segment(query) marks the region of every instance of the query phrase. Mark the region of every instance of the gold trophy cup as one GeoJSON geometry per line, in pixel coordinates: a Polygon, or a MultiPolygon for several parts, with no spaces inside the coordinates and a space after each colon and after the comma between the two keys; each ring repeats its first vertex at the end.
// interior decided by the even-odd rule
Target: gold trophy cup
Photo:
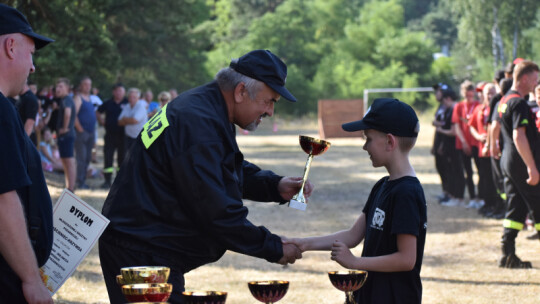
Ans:
{"type": "Polygon", "coordinates": [[[300,191],[290,200],[288,206],[300,210],[305,210],[307,206],[306,200],[304,196],[304,187],[307,180],[308,175],[313,157],[313,156],[320,155],[327,151],[331,144],[331,143],[327,141],[306,136],[300,135],[299,137],[300,145],[304,152],[308,154],[308,158],[305,166],[302,184],[300,191]]]}
{"type": "Polygon", "coordinates": [[[365,282],[368,276],[368,272],[363,270],[351,270],[347,271],[332,271],[328,273],[330,280],[334,287],[346,293],[346,297],[345,304],[356,304],[353,294],[353,292],[361,288],[365,282]]]}
{"type": "Polygon", "coordinates": [[[184,299],[186,304],[225,304],[227,296],[227,292],[215,291],[196,291],[192,292],[183,292],[184,299]]]}
{"type": "Polygon", "coordinates": [[[264,303],[269,304],[277,302],[283,298],[288,291],[289,283],[288,281],[253,281],[248,283],[248,286],[251,293],[257,300],[264,303]]]}

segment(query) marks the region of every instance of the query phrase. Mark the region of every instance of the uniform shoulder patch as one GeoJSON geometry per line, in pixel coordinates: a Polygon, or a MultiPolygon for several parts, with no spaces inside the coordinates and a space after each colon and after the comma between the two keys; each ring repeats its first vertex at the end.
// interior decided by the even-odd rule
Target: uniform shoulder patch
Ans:
{"type": "Polygon", "coordinates": [[[141,134],[141,138],[144,145],[147,150],[154,142],[163,132],[169,125],[166,113],[168,104],[167,104],[157,112],[144,126],[141,134]]]}

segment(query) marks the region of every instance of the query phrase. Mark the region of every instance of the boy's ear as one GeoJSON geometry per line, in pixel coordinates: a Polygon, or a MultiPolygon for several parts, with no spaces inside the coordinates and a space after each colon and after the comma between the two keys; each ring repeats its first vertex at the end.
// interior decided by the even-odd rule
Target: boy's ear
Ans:
{"type": "Polygon", "coordinates": [[[397,147],[398,143],[397,138],[393,135],[388,133],[387,135],[386,133],[386,149],[387,151],[391,151],[395,149],[397,147]]]}

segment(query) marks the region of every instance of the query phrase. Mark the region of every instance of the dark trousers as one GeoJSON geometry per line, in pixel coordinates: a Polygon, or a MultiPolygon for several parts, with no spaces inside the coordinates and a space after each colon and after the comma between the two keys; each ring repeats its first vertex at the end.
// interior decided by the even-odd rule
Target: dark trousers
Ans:
{"type": "Polygon", "coordinates": [[[136,142],[137,138],[133,138],[126,135],[125,138],[125,143],[126,151],[128,151],[132,145],[136,142]]]}
{"type": "Polygon", "coordinates": [[[471,155],[466,155],[463,150],[459,150],[461,157],[462,162],[464,171],[466,184],[468,191],[470,199],[474,199],[477,197],[476,194],[475,187],[473,179],[472,160],[473,158],[477,167],[478,167],[478,148],[473,146],[471,148],[471,155]]]}
{"type": "Polygon", "coordinates": [[[167,302],[177,304],[184,304],[182,292],[184,291],[184,273],[177,268],[171,266],[165,259],[146,253],[137,251],[132,249],[128,249],[122,245],[122,241],[116,240],[112,237],[102,237],[99,241],[99,254],[101,266],[109,297],[111,304],[123,304],[128,302],[122,293],[121,288],[116,281],[116,276],[122,273],[120,269],[124,267],[139,266],[165,266],[170,267],[170,275],[167,283],[173,284],[173,291],[167,302]]]}
{"type": "Polygon", "coordinates": [[[490,158],[491,162],[491,165],[492,177],[498,196],[498,200],[499,204],[505,204],[506,202],[506,196],[504,188],[504,177],[503,177],[500,165],[500,160],[492,157],[490,158]]]}
{"type": "Polygon", "coordinates": [[[526,181],[528,174],[525,166],[515,165],[508,168],[502,167],[502,171],[504,176],[504,185],[507,198],[507,208],[503,225],[506,228],[518,230],[523,229],[525,220],[529,212],[531,212],[535,221],[537,231],[540,227],[539,225],[540,217],[540,183],[534,186],[528,185],[526,181]]]}
{"type": "Polygon", "coordinates": [[[439,154],[436,150],[434,154],[435,162],[435,166],[438,173],[441,179],[441,183],[442,189],[444,193],[449,193],[450,189],[449,188],[449,179],[448,181],[449,174],[448,169],[449,169],[447,164],[446,156],[439,154]]]}
{"type": "Polygon", "coordinates": [[[492,175],[491,159],[488,157],[479,157],[477,162],[479,179],[478,188],[478,194],[479,198],[483,199],[486,206],[496,207],[495,206],[500,198],[497,191],[493,181],[492,175]]]}
{"type": "Polygon", "coordinates": [[[77,166],[76,181],[78,186],[85,184],[86,180],[87,172],[92,156],[92,150],[95,143],[95,132],[88,132],[84,131],[82,132],[77,132],[76,135],[74,147],[75,149],[75,155],[77,166]]]}
{"type": "Polygon", "coordinates": [[[445,165],[448,177],[447,176],[448,181],[449,193],[453,198],[463,199],[464,195],[465,185],[465,178],[463,173],[464,171],[460,153],[459,154],[459,150],[454,150],[445,155],[446,163],[445,165]]]}
{"type": "Polygon", "coordinates": [[[19,278],[8,265],[6,261],[0,256],[0,283],[2,287],[0,289],[0,303],[15,303],[20,304],[27,303],[24,297],[22,289],[22,282],[19,278]]]}
{"type": "Polygon", "coordinates": [[[117,168],[120,168],[124,158],[125,154],[125,138],[124,132],[106,132],[104,139],[104,172],[105,180],[110,183],[112,174],[114,170],[113,164],[115,151],[117,151],[117,168]]]}

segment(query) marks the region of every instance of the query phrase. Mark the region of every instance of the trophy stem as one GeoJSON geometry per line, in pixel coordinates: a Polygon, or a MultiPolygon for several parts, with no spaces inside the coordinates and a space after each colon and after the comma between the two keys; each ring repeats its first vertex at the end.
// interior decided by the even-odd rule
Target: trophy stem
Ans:
{"type": "Polygon", "coordinates": [[[299,195],[301,195],[303,200],[305,200],[303,197],[304,187],[307,180],[308,175],[313,157],[313,154],[309,153],[308,157],[304,171],[303,179],[301,189],[300,187],[299,195]]]}
{"type": "Polygon", "coordinates": [[[346,299],[345,304],[356,304],[354,297],[354,295],[353,291],[347,291],[346,294],[346,299]]]}
{"type": "Polygon", "coordinates": [[[301,187],[298,193],[293,197],[289,203],[289,207],[290,207],[301,210],[305,210],[307,205],[306,200],[304,196],[304,187],[307,180],[308,175],[313,157],[313,153],[309,153],[307,161],[304,169],[304,173],[301,187]]]}

